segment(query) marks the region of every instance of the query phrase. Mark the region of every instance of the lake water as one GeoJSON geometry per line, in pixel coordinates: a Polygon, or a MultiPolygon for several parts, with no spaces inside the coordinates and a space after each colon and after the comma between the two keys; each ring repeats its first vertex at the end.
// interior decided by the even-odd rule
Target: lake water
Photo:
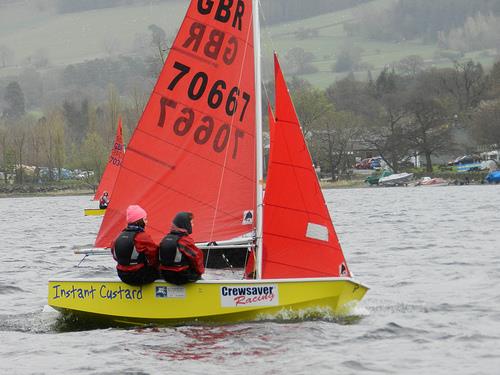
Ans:
{"type": "Polygon", "coordinates": [[[110,276],[115,273],[111,257],[93,256],[77,266],[82,257],[73,254],[74,248],[91,247],[102,218],[83,216],[83,208],[92,206],[88,196],[24,198],[0,198],[1,241],[3,257],[0,266],[0,374],[166,374],[174,372],[189,374],[398,374],[500,374],[500,186],[451,186],[443,187],[351,189],[325,191],[325,195],[350,268],[359,280],[371,288],[349,319],[338,320],[327,317],[321,320],[293,322],[273,321],[222,326],[185,326],[172,328],[61,330],[57,313],[46,307],[47,280],[55,276],[70,277],[110,276]]]}

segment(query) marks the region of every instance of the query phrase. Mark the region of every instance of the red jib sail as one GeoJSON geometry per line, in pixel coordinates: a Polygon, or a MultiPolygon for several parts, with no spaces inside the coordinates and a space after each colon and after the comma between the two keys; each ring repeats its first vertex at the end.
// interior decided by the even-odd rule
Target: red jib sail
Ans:
{"type": "Polygon", "coordinates": [[[180,211],[194,212],[193,236],[197,242],[230,239],[250,232],[254,229],[255,195],[255,116],[254,61],[252,29],[252,8],[250,0],[226,1],[192,1],[142,116],[130,140],[113,193],[113,197],[104,217],[95,245],[106,248],[125,226],[125,212],[128,205],[139,204],[148,212],[147,230],[157,242],[168,232],[174,215],[180,211]]]}
{"type": "Polygon", "coordinates": [[[110,199],[118,174],[125,150],[124,147],[122,127],[122,122],[121,117],[118,120],[118,124],[114,144],[103,174],[98,187],[94,196],[93,200],[99,200],[106,190],[110,199]]]}
{"type": "Polygon", "coordinates": [[[349,272],[324,199],[301,128],[282,73],[277,59],[275,56],[275,87],[276,99],[275,118],[271,123],[271,148],[264,202],[263,247],[262,278],[296,278],[349,276],[349,272]]]}

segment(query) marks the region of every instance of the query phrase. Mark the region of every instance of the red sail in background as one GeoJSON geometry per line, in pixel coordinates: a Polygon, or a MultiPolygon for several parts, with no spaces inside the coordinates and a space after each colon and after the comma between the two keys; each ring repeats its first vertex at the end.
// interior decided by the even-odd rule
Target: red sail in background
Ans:
{"type": "Polygon", "coordinates": [[[99,200],[104,192],[107,191],[110,199],[112,194],[113,188],[115,184],[123,157],[125,152],[123,139],[122,126],[122,121],[120,116],[118,123],[114,144],[106,166],[98,187],[94,196],[92,200],[99,200]]]}
{"type": "Polygon", "coordinates": [[[271,149],[264,202],[263,245],[262,278],[296,278],[349,276],[349,272],[328,211],[298,120],[296,113],[277,59],[275,56],[276,108],[274,124],[271,120],[271,149]]]}
{"type": "Polygon", "coordinates": [[[252,231],[254,227],[255,197],[255,116],[254,61],[252,27],[252,6],[250,0],[239,0],[233,2],[192,1],[143,114],[130,140],[113,193],[113,197],[104,217],[95,245],[101,247],[108,247],[125,225],[125,211],[129,204],[140,204],[148,213],[147,230],[157,242],[168,232],[174,215],[180,211],[194,212],[193,236],[197,242],[230,239],[252,231]]]}

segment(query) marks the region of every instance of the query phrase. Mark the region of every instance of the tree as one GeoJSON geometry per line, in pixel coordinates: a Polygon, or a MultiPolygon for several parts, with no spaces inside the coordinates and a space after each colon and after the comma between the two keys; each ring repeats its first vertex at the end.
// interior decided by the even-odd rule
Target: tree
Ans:
{"type": "Polygon", "coordinates": [[[71,101],[65,100],[63,103],[63,114],[68,128],[69,134],[70,143],[73,142],[79,144],[82,142],[89,127],[89,103],[88,99],[84,98],[79,104],[71,101]]]}
{"type": "Polygon", "coordinates": [[[387,16],[391,30],[391,34],[396,35],[403,39],[413,39],[417,37],[422,37],[427,40],[436,40],[439,31],[446,32],[453,28],[461,27],[466,21],[467,17],[473,16],[479,12],[485,14],[494,13],[498,13],[498,1],[484,0],[442,0],[438,1],[432,0],[397,0],[394,4],[391,10],[387,11],[387,16]]]}
{"type": "Polygon", "coordinates": [[[6,103],[6,107],[3,113],[3,117],[14,120],[19,118],[25,114],[25,100],[23,92],[18,82],[14,81],[8,84],[5,91],[4,99],[6,103]]]}
{"type": "Polygon", "coordinates": [[[36,51],[32,55],[27,58],[28,63],[35,68],[46,68],[49,64],[49,60],[48,53],[45,49],[41,48],[36,51]]]}
{"type": "Polygon", "coordinates": [[[24,171],[25,151],[25,147],[27,142],[28,136],[30,129],[33,124],[34,120],[32,117],[24,116],[19,122],[11,131],[12,133],[12,142],[16,153],[17,165],[18,165],[16,177],[16,181],[23,185],[24,182],[24,171]]]}
{"type": "Polygon", "coordinates": [[[105,132],[104,138],[107,144],[112,144],[115,134],[121,107],[120,97],[116,89],[113,85],[110,85],[108,91],[108,100],[109,118],[109,122],[108,127],[105,132]]]}
{"type": "Polygon", "coordinates": [[[64,130],[64,123],[62,115],[58,111],[57,114],[53,119],[52,125],[54,133],[54,155],[55,167],[57,168],[59,180],[61,179],[61,175],[62,169],[64,165],[65,159],[65,153],[64,130]]]}
{"type": "Polygon", "coordinates": [[[493,66],[489,74],[488,80],[489,82],[489,90],[487,96],[488,99],[493,99],[500,98],[500,60],[493,65],[493,66]]]}
{"type": "Polygon", "coordinates": [[[407,137],[408,129],[406,118],[407,114],[406,103],[408,94],[406,88],[407,84],[404,79],[393,71],[384,68],[375,82],[373,95],[377,99],[378,107],[370,116],[370,121],[367,121],[363,132],[363,140],[372,146],[387,164],[394,172],[398,172],[402,161],[408,157],[411,147],[407,137]]]}
{"type": "Polygon", "coordinates": [[[415,55],[410,55],[400,60],[397,64],[397,70],[403,75],[414,77],[423,70],[425,65],[424,60],[421,56],[415,55]]]}
{"type": "Polygon", "coordinates": [[[354,47],[349,45],[344,45],[339,52],[336,57],[336,61],[332,69],[335,72],[350,72],[358,70],[360,66],[362,49],[358,47],[354,47]]]}
{"type": "Polygon", "coordinates": [[[317,145],[316,160],[319,160],[323,166],[328,165],[325,169],[330,171],[333,179],[342,174],[346,174],[348,170],[352,167],[352,160],[349,154],[352,141],[359,138],[360,134],[360,125],[362,121],[360,117],[350,112],[333,112],[331,117],[326,118],[315,128],[314,139],[317,145]]]}
{"type": "Polygon", "coordinates": [[[143,112],[146,105],[148,99],[148,95],[134,87],[132,95],[132,105],[131,112],[129,118],[129,123],[133,124],[133,128],[129,128],[129,131],[132,132],[139,120],[143,112]]]}
{"type": "Polygon", "coordinates": [[[102,173],[106,164],[107,151],[106,151],[104,142],[101,136],[96,132],[89,132],[86,137],[82,145],[80,155],[80,167],[86,170],[94,171],[94,177],[96,178],[102,175],[102,173]]]}
{"type": "Polygon", "coordinates": [[[8,175],[13,173],[15,168],[15,152],[11,146],[11,134],[10,129],[7,128],[5,124],[0,124],[0,143],[2,159],[2,170],[4,178],[4,183],[8,183],[8,175]]]}
{"type": "Polygon", "coordinates": [[[382,71],[374,82],[358,82],[353,77],[342,80],[327,89],[328,96],[335,104],[337,110],[346,111],[356,114],[358,126],[361,130],[356,133],[358,140],[362,140],[381,156],[391,169],[397,172],[403,159],[409,155],[410,146],[406,134],[408,130],[407,111],[405,107],[407,95],[407,79],[386,68],[382,71]]]}
{"type": "Polygon", "coordinates": [[[120,40],[115,37],[111,36],[107,36],[104,40],[103,42],[103,46],[105,51],[108,56],[113,56],[117,54],[120,49],[120,40]]]}
{"type": "Polygon", "coordinates": [[[477,106],[484,97],[488,88],[488,81],[481,64],[469,61],[464,63],[459,62],[455,62],[453,69],[445,69],[440,71],[440,82],[443,89],[454,98],[460,112],[469,111],[477,106]]]}
{"type": "Polygon", "coordinates": [[[473,16],[468,17],[462,27],[454,28],[447,34],[442,31],[438,33],[439,41],[440,45],[448,49],[460,50],[463,53],[470,51],[482,50],[496,47],[500,36],[500,29],[498,26],[499,19],[492,14],[478,12],[473,16]]]}
{"type": "Polygon", "coordinates": [[[307,74],[317,72],[317,68],[311,64],[314,59],[314,55],[310,52],[307,52],[303,49],[299,47],[296,47],[291,49],[286,53],[285,60],[289,69],[291,74],[307,74]]]}
{"type": "Polygon", "coordinates": [[[44,87],[43,83],[42,76],[36,69],[32,68],[25,68],[21,73],[19,78],[19,82],[20,86],[24,87],[23,93],[25,98],[25,103],[28,108],[38,107],[42,104],[44,97],[44,87]]]}
{"type": "Polygon", "coordinates": [[[451,134],[452,128],[449,123],[449,117],[444,102],[436,98],[428,97],[425,91],[415,93],[407,105],[407,109],[413,116],[411,123],[412,128],[408,135],[409,139],[414,150],[420,154],[424,155],[426,162],[426,172],[432,172],[432,161],[431,156],[440,152],[448,150],[450,147],[451,134]]]}
{"type": "Polygon", "coordinates": [[[495,101],[490,101],[482,104],[478,110],[472,117],[472,126],[471,130],[474,138],[478,143],[488,145],[494,145],[492,144],[500,145],[500,99],[495,101]]]}
{"type": "Polygon", "coordinates": [[[4,68],[11,64],[14,58],[14,53],[12,49],[5,45],[0,45],[0,63],[2,68],[4,68]]]}
{"type": "Polygon", "coordinates": [[[61,171],[64,161],[65,150],[64,139],[64,115],[59,109],[52,109],[47,114],[47,116],[39,120],[37,126],[39,130],[39,134],[42,153],[47,164],[48,170],[48,176],[51,181],[54,177],[53,172],[54,167],[58,169],[59,179],[61,176],[61,171]]]}
{"type": "Polygon", "coordinates": [[[329,86],[326,91],[329,101],[333,103],[337,111],[346,111],[355,113],[369,120],[373,114],[378,110],[378,104],[376,98],[374,84],[373,86],[365,82],[357,81],[353,76],[349,76],[344,79],[338,81],[333,85],[329,86]]]}
{"type": "Polygon", "coordinates": [[[41,155],[41,151],[42,143],[40,139],[39,130],[39,124],[46,119],[43,117],[38,119],[35,125],[31,127],[28,136],[29,147],[32,152],[32,159],[31,164],[35,166],[35,172],[34,181],[38,181],[40,177],[40,167],[42,166],[41,155]]]}
{"type": "Polygon", "coordinates": [[[310,136],[315,124],[330,116],[333,109],[332,105],[327,98],[324,91],[314,88],[308,82],[294,77],[289,84],[290,91],[292,95],[296,111],[301,124],[303,133],[306,138],[310,136]]]}
{"type": "Polygon", "coordinates": [[[155,50],[155,54],[161,63],[161,66],[163,66],[166,57],[167,49],[167,40],[165,31],[160,27],[154,24],[150,24],[148,28],[151,32],[151,44],[155,50]]]}

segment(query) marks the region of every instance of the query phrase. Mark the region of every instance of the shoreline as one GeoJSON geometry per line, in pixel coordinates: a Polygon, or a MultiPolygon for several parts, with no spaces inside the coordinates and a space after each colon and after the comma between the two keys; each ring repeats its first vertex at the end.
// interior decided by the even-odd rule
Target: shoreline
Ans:
{"type": "MultiPolygon", "coordinates": [[[[0,189],[0,199],[5,198],[41,197],[60,196],[69,196],[92,195],[94,194],[94,189],[90,188],[67,188],[67,189],[59,187],[46,187],[37,191],[26,187],[27,186],[19,186],[9,192],[1,191],[0,189]]],[[[338,189],[361,188],[370,187],[361,180],[356,180],[352,181],[346,180],[334,182],[328,181],[321,181],[320,184],[321,189],[338,189]]]]}
{"type": "Polygon", "coordinates": [[[12,198],[33,197],[56,196],[87,195],[94,195],[94,189],[86,186],[50,185],[4,185],[0,187],[0,198],[12,198]]]}
{"type": "Polygon", "coordinates": [[[90,191],[74,190],[68,190],[64,191],[43,192],[29,193],[0,193],[0,199],[7,198],[19,198],[40,197],[45,197],[68,196],[73,196],[94,195],[93,191],[89,190],[90,191]]]}
{"type": "Polygon", "coordinates": [[[363,181],[365,180],[342,180],[338,181],[320,181],[320,185],[321,189],[349,189],[366,188],[370,186],[363,181]]]}
{"type": "MultiPolygon", "coordinates": [[[[0,187],[0,198],[44,197],[49,196],[69,196],[92,195],[95,193],[94,188],[83,186],[34,185],[9,185],[8,190],[5,185],[0,187]]],[[[321,181],[319,182],[321,189],[354,189],[377,188],[377,185],[371,186],[361,179],[355,179],[351,180],[329,181],[321,181]]],[[[479,181],[473,179],[466,185],[481,185],[479,181]]],[[[448,185],[452,186],[456,185],[458,186],[465,185],[464,183],[454,184],[451,180],[448,185]]],[[[413,186],[414,180],[407,186],[413,186]]]]}

